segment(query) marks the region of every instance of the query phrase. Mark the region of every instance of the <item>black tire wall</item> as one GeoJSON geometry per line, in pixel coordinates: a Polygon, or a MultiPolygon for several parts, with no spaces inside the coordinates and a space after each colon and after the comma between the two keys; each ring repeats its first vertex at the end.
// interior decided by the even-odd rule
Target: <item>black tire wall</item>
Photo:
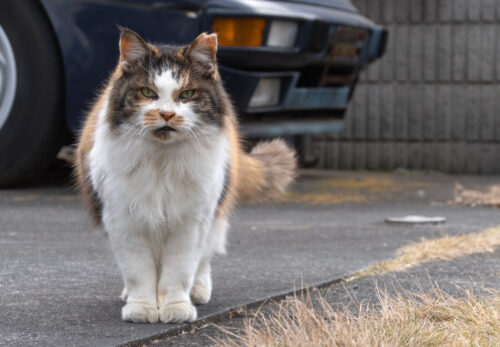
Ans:
{"type": "Polygon", "coordinates": [[[56,39],[49,22],[42,8],[36,1],[24,0],[0,1],[0,24],[6,33],[13,48],[17,67],[17,84],[15,100],[7,121],[0,130],[0,187],[11,186],[19,184],[35,177],[44,171],[55,159],[57,152],[68,137],[64,115],[64,84],[62,63],[59,49],[56,39]]]}

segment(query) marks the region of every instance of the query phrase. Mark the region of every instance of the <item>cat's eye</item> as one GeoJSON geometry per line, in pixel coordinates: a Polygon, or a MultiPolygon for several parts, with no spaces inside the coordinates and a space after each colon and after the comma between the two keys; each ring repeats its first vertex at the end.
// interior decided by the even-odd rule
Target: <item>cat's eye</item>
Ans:
{"type": "Polygon", "coordinates": [[[144,96],[148,98],[156,98],[157,96],[156,92],[149,88],[145,87],[143,87],[141,91],[144,96]]]}
{"type": "Polygon", "coordinates": [[[194,90],[186,90],[181,93],[180,92],[179,98],[182,99],[187,99],[192,98],[194,94],[194,90]]]}

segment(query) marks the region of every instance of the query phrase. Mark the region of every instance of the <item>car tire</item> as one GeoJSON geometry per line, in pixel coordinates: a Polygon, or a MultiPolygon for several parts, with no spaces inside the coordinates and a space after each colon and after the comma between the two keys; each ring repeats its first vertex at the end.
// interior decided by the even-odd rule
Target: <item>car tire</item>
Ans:
{"type": "Polygon", "coordinates": [[[63,115],[64,99],[62,63],[55,35],[43,9],[37,1],[26,0],[0,1],[0,149],[0,187],[17,185],[35,177],[44,171],[55,159],[57,152],[68,136],[63,115]]]}

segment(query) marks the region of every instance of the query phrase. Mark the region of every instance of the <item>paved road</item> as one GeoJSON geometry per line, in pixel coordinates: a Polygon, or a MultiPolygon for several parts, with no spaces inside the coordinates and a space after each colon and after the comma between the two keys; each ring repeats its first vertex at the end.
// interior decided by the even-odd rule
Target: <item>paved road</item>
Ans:
{"type": "MultiPolygon", "coordinates": [[[[449,295],[459,299],[465,297],[465,291],[471,291],[476,295],[492,296],[490,288],[496,292],[500,291],[500,248],[494,252],[475,254],[446,261],[436,261],[423,264],[402,272],[396,272],[370,277],[364,277],[353,281],[337,283],[310,291],[312,302],[316,303],[316,307],[321,307],[317,297],[327,301],[333,308],[349,308],[355,313],[359,312],[360,306],[365,307],[370,304],[375,304],[379,302],[378,292],[387,292],[391,298],[396,294],[409,296],[409,293],[427,293],[432,295],[437,288],[449,295]]],[[[242,336],[249,317],[255,317],[255,313],[263,313],[269,315],[276,310],[276,303],[273,299],[262,304],[242,310],[238,310],[237,314],[227,315],[213,324],[204,324],[194,329],[188,329],[186,333],[167,336],[161,339],[156,338],[138,346],[145,347],[185,347],[212,346],[216,340],[226,340],[227,336],[221,328],[242,336]]],[[[490,339],[491,345],[495,345],[494,341],[490,339]]]]}
{"type": "MultiPolygon", "coordinates": [[[[471,188],[480,188],[498,181],[498,177],[451,176],[417,173],[377,173],[306,171],[287,200],[277,205],[243,205],[233,219],[227,256],[217,258],[214,264],[214,294],[210,303],[199,308],[199,317],[209,317],[230,309],[290,291],[303,285],[313,285],[332,281],[376,262],[392,257],[398,247],[421,238],[477,231],[500,224],[500,211],[488,208],[472,208],[446,205],[446,201],[451,198],[455,180],[471,188]],[[411,227],[383,224],[384,217],[415,214],[444,215],[449,219],[447,224],[411,227]]],[[[73,191],[64,185],[32,187],[28,189],[0,191],[0,345],[109,346],[140,340],[151,336],[165,334],[179,326],[160,324],[133,324],[120,321],[120,300],[121,282],[117,268],[109,251],[105,233],[99,230],[90,232],[88,220],[73,191]]]]}

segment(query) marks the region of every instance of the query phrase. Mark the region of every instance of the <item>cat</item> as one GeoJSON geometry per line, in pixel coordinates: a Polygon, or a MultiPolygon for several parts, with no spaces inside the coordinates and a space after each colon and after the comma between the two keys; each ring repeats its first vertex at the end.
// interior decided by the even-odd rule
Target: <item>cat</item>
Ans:
{"type": "Polygon", "coordinates": [[[97,226],[105,229],[124,281],[122,319],[131,322],[188,322],[196,319],[197,313],[194,304],[205,304],[210,300],[212,288],[210,261],[214,254],[224,254],[228,219],[237,200],[275,198],[286,191],[296,174],[296,153],[281,139],[258,143],[249,154],[243,152],[235,111],[223,86],[216,62],[217,34],[200,34],[191,44],[178,47],[146,43],[136,32],[122,28],[119,42],[120,60],[90,111],[78,141],[75,165],[76,182],[82,198],[97,226]]]}

